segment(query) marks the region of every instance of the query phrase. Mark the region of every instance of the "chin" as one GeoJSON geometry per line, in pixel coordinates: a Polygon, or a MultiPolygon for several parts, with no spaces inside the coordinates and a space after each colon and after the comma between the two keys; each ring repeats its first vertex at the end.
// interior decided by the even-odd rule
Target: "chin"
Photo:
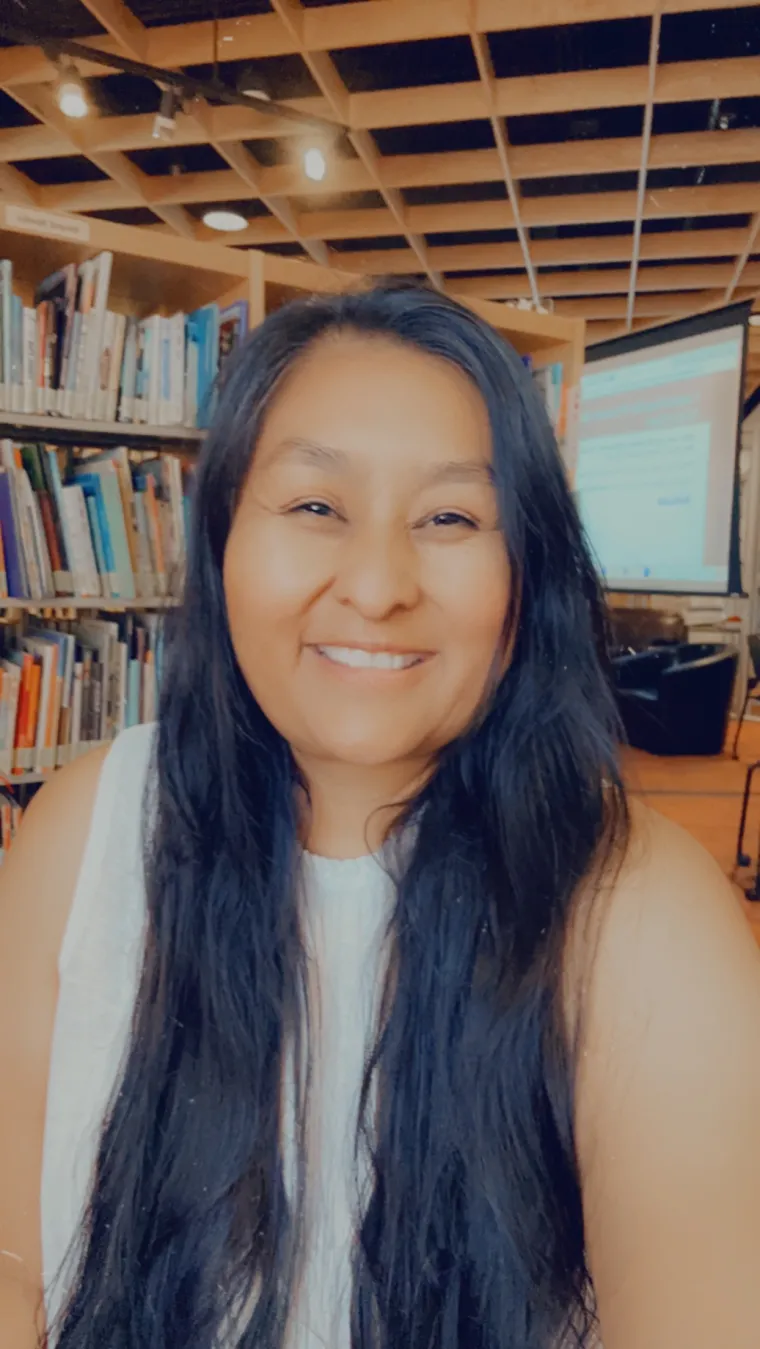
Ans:
{"type": "Polygon", "coordinates": [[[320,743],[320,756],[336,762],[357,767],[378,768],[419,758],[421,752],[417,744],[399,740],[395,742],[388,736],[373,735],[365,736],[345,737],[320,743]]]}

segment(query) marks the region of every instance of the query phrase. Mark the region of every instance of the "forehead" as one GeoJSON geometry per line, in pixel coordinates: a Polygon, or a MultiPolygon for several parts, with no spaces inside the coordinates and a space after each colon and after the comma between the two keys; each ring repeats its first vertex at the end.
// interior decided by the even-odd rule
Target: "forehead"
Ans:
{"type": "Polygon", "coordinates": [[[394,458],[401,455],[490,459],[491,436],[486,408],[480,393],[464,373],[449,362],[396,340],[347,332],[328,336],[315,343],[292,369],[273,400],[260,435],[256,458],[265,464],[284,442],[308,438],[357,455],[377,452],[394,458]]]}

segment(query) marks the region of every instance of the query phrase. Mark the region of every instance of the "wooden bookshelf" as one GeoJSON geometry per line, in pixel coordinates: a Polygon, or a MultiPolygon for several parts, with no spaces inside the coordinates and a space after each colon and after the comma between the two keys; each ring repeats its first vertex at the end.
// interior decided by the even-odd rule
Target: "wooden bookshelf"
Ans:
{"type": "Polygon", "coordinates": [[[13,259],[14,283],[26,304],[30,302],[35,286],[49,274],[70,262],[80,263],[106,249],[114,254],[109,292],[109,307],[139,317],[178,310],[188,311],[213,301],[225,304],[236,298],[249,299],[251,268],[247,255],[224,246],[197,242],[165,233],[62,212],[49,212],[7,203],[0,205],[0,256],[13,259]]]}
{"type": "Polygon", "coordinates": [[[49,415],[8,412],[0,409],[0,437],[63,446],[71,445],[82,446],[92,445],[108,447],[117,445],[139,450],[160,449],[197,451],[206,433],[200,429],[178,426],[149,425],[140,423],[106,422],[49,415]]]}
{"type": "Polygon", "coordinates": [[[179,602],[176,597],[154,597],[150,598],[138,597],[132,600],[99,597],[57,596],[41,599],[19,598],[0,598],[0,612],[15,611],[39,614],[55,614],[59,617],[62,611],[94,611],[113,613],[168,610],[177,606],[179,602]]]}

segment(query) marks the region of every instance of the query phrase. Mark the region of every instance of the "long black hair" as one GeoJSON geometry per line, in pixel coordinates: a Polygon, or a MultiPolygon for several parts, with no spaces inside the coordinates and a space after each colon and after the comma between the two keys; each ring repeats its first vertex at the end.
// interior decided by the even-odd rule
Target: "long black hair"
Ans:
{"type": "MultiPolygon", "coordinates": [[[[575,1040],[564,1011],[568,936],[585,880],[626,841],[627,812],[616,760],[617,723],[604,658],[603,608],[598,585],[543,403],[521,359],[482,319],[439,294],[416,288],[383,288],[296,303],[274,313],[248,339],[229,371],[199,466],[184,600],[168,639],[146,847],[149,930],[128,1058],[104,1128],[75,1285],[63,1318],[59,1349],[214,1349],[226,1340],[253,1349],[281,1349],[299,1253],[298,1202],[286,1197],[280,1146],[280,1084],[289,1044],[298,1039],[304,964],[297,909],[296,768],[288,745],[258,707],[237,666],[228,629],[222,580],[225,544],[265,410],[286,373],[311,344],[330,333],[355,331],[406,343],[459,367],[479,390],[489,413],[496,483],[512,579],[509,665],[474,726],[446,749],[409,813],[414,822],[390,929],[392,957],[364,1084],[362,1125],[371,1145],[373,1187],[353,1253],[352,1338],[363,1349],[536,1349],[589,1340],[594,1319],[573,1128],[575,1040]],[[372,1083],[378,1088],[370,1127],[367,1106],[372,1083]]],[[[298,1089],[302,1125],[307,1093],[298,1089]]]]}

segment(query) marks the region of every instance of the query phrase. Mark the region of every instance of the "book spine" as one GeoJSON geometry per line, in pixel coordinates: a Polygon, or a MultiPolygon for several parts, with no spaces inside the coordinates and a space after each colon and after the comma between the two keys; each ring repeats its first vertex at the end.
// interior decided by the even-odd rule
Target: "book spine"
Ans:
{"type": "Polygon", "coordinates": [[[105,334],[105,320],[113,254],[103,251],[95,260],[96,275],[94,300],[92,312],[88,346],[88,365],[85,396],[84,417],[91,420],[96,416],[97,399],[101,358],[105,334]]]}
{"type": "Polygon", "coordinates": [[[77,484],[62,488],[62,496],[67,524],[67,535],[71,542],[72,549],[69,560],[76,588],[76,593],[83,598],[100,597],[103,593],[94,555],[92,538],[84,493],[77,484]]]}
{"type": "Polygon", "coordinates": [[[104,314],[103,321],[102,338],[97,367],[97,384],[93,406],[93,417],[101,421],[106,420],[107,415],[108,395],[111,377],[111,365],[113,360],[116,325],[116,314],[108,309],[104,314]]]}
{"type": "Polygon", "coordinates": [[[0,356],[1,360],[0,391],[4,410],[11,410],[11,392],[12,388],[11,375],[12,313],[12,265],[10,259],[1,259],[0,264],[0,356]]]}
{"type": "Polygon", "coordinates": [[[124,315],[118,313],[115,317],[115,326],[109,380],[106,399],[105,420],[112,422],[116,420],[120,378],[122,366],[126,331],[126,319],[124,315]]]}
{"type": "Polygon", "coordinates": [[[24,343],[23,322],[24,309],[21,299],[15,295],[11,296],[11,320],[12,324],[11,343],[11,401],[12,411],[23,412],[23,378],[22,369],[23,365],[24,343]]]}
{"type": "Polygon", "coordinates": [[[22,345],[22,411],[26,414],[33,414],[36,410],[37,317],[34,308],[24,307],[22,317],[23,330],[22,345]]]}
{"type": "Polygon", "coordinates": [[[147,331],[149,335],[149,345],[147,369],[148,381],[147,411],[146,420],[150,425],[159,425],[161,402],[161,376],[162,372],[161,353],[161,318],[157,314],[147,320],[147,331]]]}

